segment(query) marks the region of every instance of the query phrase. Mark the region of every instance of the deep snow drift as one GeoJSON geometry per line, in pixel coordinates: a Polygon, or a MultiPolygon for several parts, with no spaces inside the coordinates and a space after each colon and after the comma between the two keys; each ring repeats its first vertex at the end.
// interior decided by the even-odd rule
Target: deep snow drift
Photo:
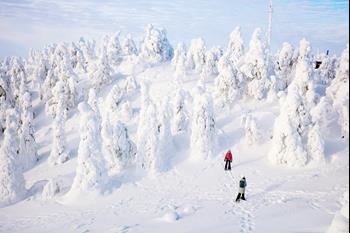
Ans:
{"type": "Polygon", "coordinates": [[[285,42],[276,55],[270,54],[260,29],[254,30],[249,46],[245,49],[239,26],[231,33],[228,46],[223,50],[219,47],[207,48],[203,38],[193,39],[187,49],[183,43],[175,47],[168,41],[166,30],[149,25],[145,30],[144,38],[139,44],[130,36],[123,38],[117,33],[103,37],[99,43],[82,39],[77,42],[49,45],[41,51],[31,51],[27,59],[11,57],[0,62],[0,232],[254,232],[346,232],[349,225],[348,203],[349,161],[349,50],[348,45],[340,56],[313,53],[310,43],[305,39],[301,40],[298,49],[285,42]],[[247,179],[246,202],[234,203],[239,181],[243,174],[247,179]],[[224,155],[229,148],[233,153],[232,171],[224,171],[224,155]],[[319,68],[315,68],[315,61],[323,61],[319,68]]]}

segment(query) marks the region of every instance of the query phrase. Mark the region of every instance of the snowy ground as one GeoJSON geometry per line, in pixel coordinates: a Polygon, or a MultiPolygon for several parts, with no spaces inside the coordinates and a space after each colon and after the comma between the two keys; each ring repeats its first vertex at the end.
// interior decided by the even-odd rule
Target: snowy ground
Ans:
{"type": "MultiPolygon", "coordinates": [[[[31,194],[29,198],[11,206],[0,209],[0,232],[112,232],[117,233],[156,232],[199,232],[271,232],[326,232],[335,215],[341,208],[340,199],[344,192],[348,190],[349,176],[349,145],[347,140],[330,136],[326,142],[326,153],[329,162],[325,167],[294,169],[272,166],[267,160],[267,153],[270,147],[273,124],[279,110],[277,103],[239,102],[234,109],[216,111],[220,146],[214,158],[200,163],[192,163],[185,159],[189,156],[189,135],[180,135],[175,137],[176,150],[171,152],[173,159],[170,171],[151,177],[140,178],[136,174],[128,173],[113,178],[105,195],[97,198],[82,198],[72,204],[63,196],[68,190],[74,178],[76,165],[76,157],[61,166],[49,167],[46,160],[50,149],[51,139],[50,120],[46,117],[42,106],[36,105],[35,110],[39,115],[36,119],[37,138],[41,159],[38,165],[25,174],[26,185],[31,194]],[[248,146],[244,139],[244,131],[239,120],[243,113],[249,111],[256,117],[264,132],[264,141],[260,145],[248,146]],[[48,179],[58,177],[65,187],[58,198],[45,201],[41,196],[41,192],[48,179]],[[234,199],[237,194],[239,180],[241,175],[245,175],[248,183],[247,192],[247,202],[234,203],[234,199]],[[223,169],[223,155],[229,147],[234,155],[233,170],[229,172],[223,169]]],[[[139,73],[136,78],[146,78],[152,82],[151,91],[155,96],[163,96],[173,88],[169,71],[169,64],[139,73]]],[[[78,129],[79,117],[76,112],[68,121],[66,129],[71,150],[75,157],[79,141],[78,129]]],[[[184,86],[189,90],[196,83],[189,77],[184,86]]],[[[136,129],[136,119],[130,125],[133,140],[136,129]]],[[[121,81],[124,76],[117,76],[115,82],[121,81]]]]}

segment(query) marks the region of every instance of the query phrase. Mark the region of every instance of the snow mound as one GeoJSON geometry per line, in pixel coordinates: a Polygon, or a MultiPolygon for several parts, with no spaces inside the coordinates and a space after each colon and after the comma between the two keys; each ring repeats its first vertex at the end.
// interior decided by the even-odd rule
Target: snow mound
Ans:
{"type": "Polygon", "coordinates": [[[343,198],[341,202],[342,203],[342,207],[340,211],[336,214],[327,233],[345,233],[349,232],[349,191],[346,191],[343,196],[343,198]]]}
{"type": "Polygon", "coordinates": [[[174,222],[180,219],[180,217],[176,211],[174,210],[169,210],[165,212],[161,218],[161,220],[165,221],[166,222],[174,222]]]}

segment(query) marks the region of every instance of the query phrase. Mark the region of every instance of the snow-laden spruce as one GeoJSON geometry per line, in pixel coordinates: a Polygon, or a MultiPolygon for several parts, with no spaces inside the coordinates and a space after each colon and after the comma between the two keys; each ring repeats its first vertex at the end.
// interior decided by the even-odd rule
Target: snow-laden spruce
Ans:
{"type": "Polygon", "coordinates": [[[50,179],[45,185],[42,192],[41,197],[44,200],[48,200],[53,198],[62,192],[63,187],[63,183],[61,179],[59,178],[53,178],[55,179],[50,179]]]}
{"type": "Polygon", "coordinates": [[[245,141],[248,145],[252,145],[260,143],[262,139],[262,132],[260,132],[260,128],[257,123],[257,120],[251,114],[247,114],[241,117],[241,124],[244,128],[245,132],[245,141]]]}
{"type": "Polygon", "coordinates": [[[177,87],[174,97],[172,105],[173,109],[173,118],[171,123],[172,127],[172,133],[174,134],[186,132],[188,129],[189,119],[187,106],[186,97],[189,95],[182,89],[177,87]]]}
{"type": "MultiPolygon", "coordinates": [[[[115,174],[131,167],[135,160],[136,151],[136,147],[129,137],[128,129],[124,124],[119,121],[113,125],[109,125],[110,128],[108,138],[105,134],[107,129],[103,129],[104,134],[102,134],[103,145],[103,149],[104,157],[106,161],[106,167],[109,174],[115,174]]],[[[102,127],[106,127],[105,125],[102,127]]]]}
{"type": "Polygon", "coordinates": [[[308,134],[307,143],[307,150],[309,159],[315,166],[325,164],[325,143],[323,138],[322,135],[320,127],[318,123],[315,123],[310,129],[308,134]]]}
{"type": "Polygon", "coordinates": [[[122,55],[125,56],[131,56],[139,54],[137,49],[136,44],[131,35],[132,34],[128,34],[124,39],[121,44],[122,55]]]}
{"type": "Polygon", "coordinates": [[[145,31],[145,35],[143,40],[141,44],[140,53],[139,55],[147,62],[151,64],[155,64],[171,60],[173,56],[173,49],[167,38],[167,37],[165,29],[159,29],[150,24],[146,27],[145,31]]]}
{"type": "Polygon", "coordinates": [[[285,90],[289,85],[291,83],[294,76],[294,71],[297,57],[295,55],[295,51],[293,46],[287,42],[284,42],[282,48],[277,53],[275,57],[275,61],[274,68],[275,72],[279,79],[278,90],[285,90]]]}
{"type": "Polygon", "coordinates": [[[50,115],[54,118],[56,113],[57,101],[60,95],[64,95],[65,101],[63,102],[65,105],[65,109],[68,111],[76,106],[77,101],[79,98],[79,94],[77,90],[77,76],[73,70],[68,56],[68,52],[65,44],[62,44],[55,48],[54,56],[53,54],[51,63],[52,61],[53,70],[48,72],[48,76],[45,81],[43,86],[44,90],[43,100],[46,102],[45,107],[46,113],[50,115]],[[58,82],[62,82],[58,86],[57,85],[58,82]]]}
{"type": "Polygon", "coordinates": [[[101,114],[100,116],[99,103],[97,98],[97,94],[95,89],[94,88],[90,88],[88,96],[88,101],[87,101],[90,106],[92,109],[97,115],[100,120],[101,114]]]}
{"type": "Polygon", "coordinates": [[[285,165],[295,167],[304,167],[308,161],[308,155],[302,140],[302,136],[305,130],[305,121],[309,122],[308,114],[304,104],[303,97],[300,95],[297,87],[293,85],[288,88],[288,93],[287,97],[281,99],[280,115],[276,119],[274,125],[272,145],[268,157],[273,164],[280,165],[285,165]]]}
{"type": "Polygon", "coordinates": [[[63,98],[58,98],[56,113],[53,123],[53,137],[51,151],[48,160],[49,165],[52,165],[50,166],[61,164],[69,160],[70,156],[70,154],[67,148],[67,146],[65,134],[65,115],[64,117],[65,111],[63,102],[63,98]]]}
{"type": "Polygon", "coordinates": [[[11,106],[14,107],[16,99],[18,99],[20,95],[20,88],[22,80],[26,78],[26,72],[24,62],[25,61],[21,58],[15,57],[11,57],[9,63],[9,69],[7,73],[10,77],[9,83],[9,87],[11,91],[12,95],[11,96],[11,106]]]}
{"type": "Polygon", "coordinates": [[[190,46],[187,52],[186,63],[186,69],[191,70],[195,70],[195,72],[200,73],[205,63],[206,46],[204,41],[201,37],[196,39],[192,39],[191,42],[190,46]]]}
{"type": "Polygon", "coordinates": [[[315,125],[317,123],[320,127],[321,131],[323,135],[327,135],[331,132],[330,127],[333,125],[331,125],[336,118],[337,116],[335,111],[332,105],[332,103],[331,99],[327,96],[322,96],[318,104],[313,108],[312,108],[310,112],[312,121],[315,125]]]}
{"type": "Polygon", "coordinates": [[[192,114],[191,127],[191,152],[190,159],[194,161],[199,161],[207,159],[213,156],[217,145],[216,140],[216,125],[213,109],[213,103],[212,98],[209,94],[204,92],[205,91],[198,87],[194,94],[193,110],[192,114]]]}
{"type": "Polygon", "coordinates": [[[73,41],[69,46],[68,48],[69,52],[69,56],[71,61],[72,68],[77,71],[85,73],[87,70],[87,62],[83,52],[79,46],[79,44],[75,44],[73,41]]]}
{"type": "Polygon", "coordinates": [[[257,28],[254,32],[251,39],[249,44],[249,48],[248,52],[244,55],[244,64],[240,68],[245,77],[248,81],[247,88],[247,95],[256,99],[260,100],[266,97],[269,85],[268,78],[268,63],[265,44],[263,42],[261,36],[262,33],[260,28],[257,28]]]}
{"type": "Polygon", "coordinates": [[[111,123],[115,123],[119,118],[120,121],[120,117],[122,109],[123,104],[126,103],[126,92],[118,85],[120,84],[114,84],[112,88],[108,94],[105,102],[103,105],[104,112],[100,113],[103,114],[104,121],[107,120],[111,122],[111,123]]]}
{"type": "Polygon", "coordinates": [[[157,154],[157,149],[159,140],[158,135],[159,134],[157,120],[157,112],[155,104],[151,102],[147,103],[149,104],[142,105],[138,126],[137,133],[137,169],[140,171],[145,171],[151,173],[155,173],[163,170],[163,158],[157,154]]]}
{"type": "Polygon", "coordinates": [[[96,42],[93,40],[86,40],[82,37],[81,37],[78,42],[80,48],[86,61],[85,60],[87,66],[86,70],[87,70],[92,60],[94,60],[96,57],[96,50],[95,52],[96,42]]]}
{"type": "Polygon", "coordinates": [[[171,151],[173,145],[171,133],[170,115],[169,102],[167,97],[163,101],[156,105],[151,99],[149,95],[149,87],[147,83],[143,82],[141,85],[141,107],[138,124],[137,135],[137,149],[136,164],[139,171],[153,174],[165,171],[169,169],[169,162],[171,158],[169,156],[169,151],[171,151]]]}
{"type": "Polygon", "coordinates": [[[174,52],[174,56],[172,60],[172,65],[175,71],[175,76],[178,77],[176,78],[185,76],[186,72],[186,66],[187,54],[186,47],[184,43],[179,43],[176,48],[174,52]]]}
{"type": "Polygon", "coordinates": [[[305,99],[305,103],[308,111],[318,103],[319,97],[315,90],[315,70],[314,72],[311,44],[305,39],[301,39],[299,46],[299,54],[295,70],[295,77],[292,84],[296,86],[300,95],[305,99]]]}
{"type": "Polygon", "coordinates": [[[19,135],[20,149],[20,155],[22,163],[21,163],[24,170],[31,168],[34,166],[38,159],[37,146],[34,136],[35,130],[34,132],[33,119],[33,111],[32,107],[31,96],[28,91],[24,91],[21,95],[21,123],[19,135]]]}
{"type": "Polygon", "coordinates": [[[134,95],[138,90],[140,86],[139,85],[134,76],[132,75],[131,75],[127,77],[125,83],[124,88],[127,94],[130,96],[134,95]]]}
{"type": "Polygon", "coordinates": [[[327,94],[333,101],[333,105],[335,109],[339,116],[339,124],[342,130],[342,137],[349,137],[349,43],[343,52],[341,57],[339,66],[336,72],[336,76],[334,80],[332,80],[331,84],[327,89],[327,94]]]}
{"type": "Polygon", "coordinates": [[[119,39],[120,32],[119,31],[110,36],[107,46],[107,58],[111,65],[116,66],[121,62],[122,49],[121,46],[119,39]]]}
{"type": "Polygon", "coordinates": [[[89,75],[94,89],[98,90],[111,83],[112,82],[112,78],[111,76],[112,70],[109,64],[108,57],[106,50],[102,50],[100,55],[98,59],[98,61],[95,67],[91,72],[89,75]]]}
{"type": "Polygon", "coordinates": [[[234,67],[227,56],[224,55],[220,60],[218,64],[218,68],[219,74],[215,81],[215,89],[214,93],[216,104],[222,107],[227,106],[232,107],[236,101],[242,96],[241,91],[242,91],[240,86],[241,82],[241,76],[240,72],[236,69],[234,67]]]}
{"type": "Polygon", "coordinates": [[[106,163],[106,167],[109,174],[114,174],[119,172],[131,166],[135,160],[136,148],[134,144],[130,139],[127,127],[119,120],[130,117],[124,117],[123,113],[128,112],[130,116],[130,109],[124,110],[128,104],[127,102],[123,105],[121,105],[124,97],[123,92],[126,90],[122,90],[118,85],[114,85],[108,96],[105,105],[105,109],[102,115],[101,135],[102,137],[102,150],[106,163]]]}
{"type": "Polygon", "coordinates": [[[100,133],[98,125],[98,119],[95,112],[91,108],[87,103],[83,102],[78,105],[78,107],[80,114],[80,139],[78,151],[77,162],[76,174],[72,185],[70,190],[66,195],[71,196],[79,195],[85,193],[96,192],[98,193],[103,191],[106,180],[107,175],[104,161],[101,150],[101,140],[100,133]]]}
{"type": "Polygon", "coordinates": [[[317,68],[316,73],[317,83],[318,83],[322,85],[329,85],[336,75],[337,65],[337,56],[331,56],[328,54],[321,53],[316,59],[316,61],[320,61],[321,63],[318,69],[317,68]]]}
{"type": "Polygon", "coordinates": [[[216,76],[218,73],[218,62],[222,56],[223,52],[221,48],[217,47],[213,47],[213,48],[205,52],[205,62],[201,72],[201,76],[208,77],[210,78],[216,76]]]}
{"type": "Polygon", "coordinates": [[[224,54],[224,56],[228,58],[233,65],[233,66],[237,68],[242,64],[240,64],[242,59],[244,55],[244,43],[243,39],[241,35],[241,29],[240,27],[236,27],[231,33],[230,36],[228,46],[224,54]]]}
{"type": "Polygon", "coordinates": [[[18,128],[19,120],[18,112],[14,109],[8,109],[6,112],[6,129],[4,133],[4,138],[1,144],[0,153],[0,207],[12,204],[23,199],[26,195],[25,182],[22,171],[21,162],[19,159],[19,148],[17,132],[18,128]]]}

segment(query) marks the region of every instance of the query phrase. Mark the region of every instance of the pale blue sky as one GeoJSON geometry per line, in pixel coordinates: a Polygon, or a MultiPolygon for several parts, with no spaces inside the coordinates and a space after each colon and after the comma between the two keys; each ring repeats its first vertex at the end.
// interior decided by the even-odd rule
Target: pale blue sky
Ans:
{"type": "MultiPolygon", "coordinates": [[[[237,24],[241,26],[246,45],[254,28],[259,27],[266,31],[268,16],[268,0],[217,0],[213,1],[199,0],[108,0],[101,1],[85,0],[64,0],[60,1],[40,0],[0,0],[0,57],[11,55],[26,55],[31,47],[38,49],[43,48],[45,44],[63,41],[76,41],[81,36],[98,40],[103,34],[120,30],[123,34],[132,33],[137,39],[141,37],[146,24],[150,23],[167,28],[168,36],[173,45],[181,41],[188,43],[194,37],[202,36],[207,43],[208,47],[215,45],[225,46],[230,32],[237,24]]],[[[272,47],[275,51],[284,41],[288,41],[296,45],[301,38],[305,37],[312,42],[314,50],[323,51],[327,49],[339,54],[348,42],[349,34],[349,2],[342,0],[302,0],[298,1],[286,0],[274,0],[273,32],[272,47]]]]}

